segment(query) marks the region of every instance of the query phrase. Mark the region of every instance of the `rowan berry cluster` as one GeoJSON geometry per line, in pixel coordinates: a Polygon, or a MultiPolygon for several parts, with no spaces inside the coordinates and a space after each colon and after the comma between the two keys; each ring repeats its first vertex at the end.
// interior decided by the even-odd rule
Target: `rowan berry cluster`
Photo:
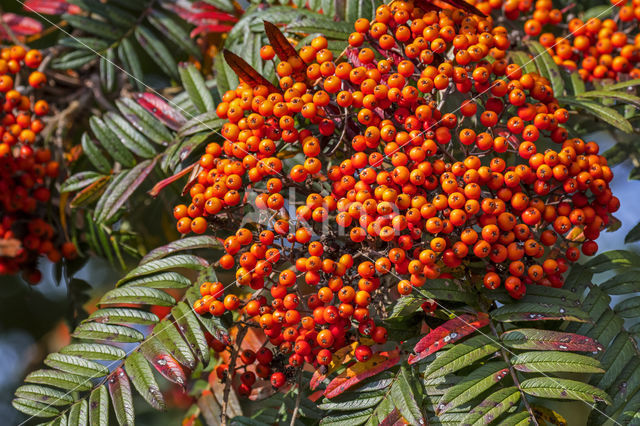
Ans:
{"type": "MultiPolygon", "coordinates": [[[[493,25],[493,20],[457,10],[423,11],[411,1],[395,1],[377,8],[374,22],[359,18],[343,55],[335,58],[323,36],[291,55],[281,46],[264,46],[260,53],[264,60],[281,59],[275,63],[280,88],[246,81],[224,95],[216,113],[227,121],[222,128],[223,144],[210,143],[200,160],[198,182],[190,189],[191,203],[174,209],[179,232],[206,233],[217,216],[231,220],[237,207],[248,205],[249,188],[258,194],[252,206],[270,219],[265,222],[248,224],[226,238],[220,267],[235,270],[236,282],[254,294],[247,302],[224,290],[222,283],[205,283],[193,308],[200,314],[219,316],[237,310],[245,320],[261,328],[278,353],[288,355],[285,367],[299,367],[305,362],[321,366],[330,364],[332,351],[359,340],[355,355],[362,362],[373,355],[369,343],[384,344],[388,332],[374,321],[382,317],[385,303],[439,278],[463,278],[493,290],[503,285],[514,298],[523,297],[527,285],[562,286],[568,263],[578,260],[581,251],[590,256],[598,249],[594,241],[620,204],[607,186],[613,175],[595,143],[569,138],[563,125],[570,115],[557,102],[547,79],[527,72],[505,58],[510,44],[505,28],[493,25]],[[443,112],[449,98],[461,100],[453,112],[443,112]],[[306,194],[302,202],[287,196],[289,189],[306,194]],[[294,150],[302,154],[281,160],[279,153],[294,150]]],[[[267,363],[274,387],[285,383],[267,363]]]]}
{"type": "MultiPolygon", "coordinates": [[[[541,44],[546,47],[556,63],[572,71],[576,69],[584,81],[604,79],[620,79],[622,75],[631,78],[640,78],[639,64],[640,60],[640,33],[633,31],[637,26],[640,19],[640,1],[629,2],[625,0],[613,0],[612,4],[616,6],[612,18],[603,19],[592,17],[584,21],[576,17],[568,20],[568,34],[554,34],[553,27],[562,22],[564,18],[560,10],[552,8],[552,0],[536,0],[533,14],[525,23],[524,28],[526,35],[538,37],[541,44]],[[551,30],[544,32],[545,27],[551,30]]],[[[508,3],[504,5],[507,13],[508,3]]]]}
{"type": "Polygon", "coordinates": [[[0,118],[0,238],[6,243],[17,239],[21,244],[13,254],[0,257],[0,274],[14,274],[23,269],[26,281],[35,284],[41,280],[41,274],[37,267],[37,260],[40,255],[46,255],[52,262],[59,262],[63,256],[70,258],[75,256],[75,246],[71,243],[60,242],[53,226],[45,220],[46,207],[51,199],[50,183],[59,176],[59,163],[53,159],[51,151],[47,148],[36,146],[38,135],[44,127],[41,117],[49,113],[49,106],[45,100],[38,100],[32,95],[28,95],[29,87],[17,85],[21,78],[25,78],[32,90],[39,88],[46,82],[45,74],[37,70],[42,60],[42,54],[37,50],[27,50],[20,45],[0,50],[0,95],[3,102],[0,118]],[[28,73],[20,72],[26,69],[28,73]]]}

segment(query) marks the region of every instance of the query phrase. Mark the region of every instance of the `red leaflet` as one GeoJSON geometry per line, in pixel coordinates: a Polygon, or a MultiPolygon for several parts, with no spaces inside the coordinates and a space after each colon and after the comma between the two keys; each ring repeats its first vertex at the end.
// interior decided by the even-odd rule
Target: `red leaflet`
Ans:
{"type": "Polygon", "coordinates": [[[29,12],[32,12],[50,15],[60,15],[64,13],[77,14],[81,13],[82,9],[75,5],[71,5],[65,0],[26,0],[23,5],[23,9],[29,12]]]}
{"type": "Polygon", "coordinates": [[[181,195],[184,196],[188,193],[192,186],[196,184],[197,182],[199,173],[204,169],[200,166],[199,162],[197,162],[194,168],[191,173],[188,181],[183,188],[181,195]]]}
{"type": "Polygon", "coordinates": [[[341,366],[349,364],[354,358],[353,353],[357,345],[355,343],[339,349],[333,353],[331,363],[327,367],[327,371],[323,374],[318,370],[315,371],[310,381],[310,389],[315,390],[324,380],[341,366]]]}
{"type": "Polygon", "coordinates": [[[428,0],[415,0],[414,3],[415,7],[417,7],[421,9],[426,12],[433,11],[438,11],[442,10],[442,8],[432,3],[428,0]]]}
{"type": "Polygon", "coordinates": [[[167,186],[183,177],[189,173],[190,173],[197,163],[194,163],[189,166],[174,175],[164,179],[159,182],[148,192],[152,197],[156,197],[160,192],[163,189],[167,186]]]}
{"type": "Polygon", "coordinates": [[[402,416],[397,408],[394,408],[385,418],[380,424],[379,426],[387,426],[402,425],[407,424],[403,421],[402,416]]]}
{"type": "Polygon", "coordinates": [[[400,358],[396,357],[390,359],[379,354],[374,354],[371,359],[365,362],[359,362],[347,368],[346,370],[331,381],[325,390],[324,395],[328,398],[333,398],[341,394],[348,389],[364,380],[390,368],[397,364],[400,358]]]}
{"type": "Polygon", "coordinates": [[[174,130],[178,130],[187,120],[180,112],[171,106],[164,100],[158,96],[152,93],[147,92],[145,93],[141,93],[137,95],[136,100],[139,104],[167,126],[174,130]]]}
{"type": "Polygon", "coordinates": [[[268,21],[264,21],[265,31],[270,43],[279,59],[282,61],[287,61],[291,57],[298,57],[298,54],[294,47],[287,39],[276,25],[268,21]]]}
{"type": "MultiPolygon", "coordinates": [[[[22,36],[33,35],[39,33],[43,30],[42,24],[38,21],[32,18],[22,16],[11,13],[3,13],[1,18],[16,36],[22,36]]],[[[4,39],[9,39],[9,34],[0,26],[0,37],[4,39]]]]}
{"type": "Polygon", "coordinates": [[[501,340],[505,341],[508,346],[519,349],[548,350],[570,351],[599,352],[605,348],[597,341],[589,337],[578,334],[566,332],[548,330],[528,329],[516,329],[507,331],[501,335],[501,340]]]}
{"type": "Polygon", "coordinates": [[[161,375],[170,381],[179,385],[184,389],[186,382],[186,376],[182,368],[174,358],[166,352],[154,355],[153,358],[147,357],[147,359],[161,375]]]}
{"type": "Polygon", "coordinates": [[[464,337],[485,326],[489,323],[488,315],[481,313],[477,316],[469,314],[464,314],[448,321],[442,325],[434,329],[419,341],[413,349],[418,355],[410,355],[408,359],[409,364],[413,364],[436,352],[448,344],[455,342],[464,337]]]}
{"type": "Polygon", "coordinates": [[[126,374],[124,369],[119,367],[110,374],[107,381],[108,388],[112,401],[116,401],[120,399],[120,395],[125,394],[131,394],[131,388],[129,379],[126,374]]]}
{"type": "Polygon", "coordinates": [[[288,61],[292,58],[296,58],[298,63],[302,65],[298,70],[294,65],[294,71],[292,77],[297,81],[304,81],[307,79],[305,70],[304,63],[298,54],[295,48],[287,39],[276,25],[268,21],[264,21],[265,31],[269,40],[270,44],[274,49],[278,57],[282,61],[288,61]]]}
{"type": "MultiPolygon", "coordinates": [[[[486,15],[474,6],[464,0],[439,0],[444,3],[448,4],[456,8],[463,10],[468,13],[483,17],[486,17],[486,15]]],[[[413,3],[418,7],[426,11],[435,10],[440,10],[443,9],[433,3],[432,0],[417,0],[413,3]]]]}
{"type": "Polygon", "coordinates": [[[237,55],[225,49],[223,52],[224,57],[226,61],[238,77],[253,88],[259,85],[266,86],[271,94],[275,92],[282,93],[274,85],[261,75],[243,59],[237,55]]]}
{"type": "Polygon", "coordinates": [[[190,37],[193,38],[202,33],[220,33],[229,32],[233,27],[233,25],[221,24],[208,24],[206,25],[200,25],[190,32],[190,37]]]}

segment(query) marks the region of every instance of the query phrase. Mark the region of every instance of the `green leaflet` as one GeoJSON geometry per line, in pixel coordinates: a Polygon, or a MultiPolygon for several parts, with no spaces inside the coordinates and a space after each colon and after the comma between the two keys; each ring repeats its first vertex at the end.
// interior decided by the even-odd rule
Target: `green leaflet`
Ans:
{"type": "Polygon", "coordinates": [[[154,33],[144,26],[137,26],[134,32],[136,39],[143,49],[148,53],[151,58],[162,70],[165,74],[173,78],[177,78],[177,71],[176,73],[177,64],[173,56],[164,43],[158,39],[154,33]]]}
{"type": "Polygon", "coordinates": [[[590,91],[579,94],[579,98],[588,98],[605,99],[609,99],[633,105],[637,107],[640,106],[640,97],[627,93],[623,92],[619,92],[611,90],[593,90],[595,91],[590,91]]]}
{"type": "Polygon", "coordinates": [[[407,295],[400,298],[393,306],[390,314],[388,318],[404,317],[405,316],[410,315],[420,310],[422,303],[424,303],[425,299],[420,297],[416,297],[411,295],[407,295]]]}
{"type": "Polygon", "coordinates": [[[93,52],[88,52],[85,50],[74,50],[59,57],[55,59],[51,62],[51,68],[63,70],[68,69],[75,69],[95,60],[96,56],[93,52]]]}
{"type": "Polygon", "coordinates": [[[72,406],[68,413],[68,426],[86,426],[88,422],[89,418],[89,411],[88,404],[86,399],[83,399],[78,402],[72,406]]]}
{"type": "Polygon", "coordinates": [[[27,399],[20,398],[16,398],[12,400],[12,405],[15,409],[24,413],[31,416],[40,417],[53,417],[59,415],[59,410],[54,407],[50,406],[27,399]]]}
{"type": "Polygon", "coordinates": [[[87,359],[115,361],[124,358],[126,355],[125,351],[117,347],[109,345],[97,343],[72,343],[62,348],[59,352],[63,354],[80,356],[87,359]]]}
{"type": "Polygon", "coordinates": [[[132,328],[120,325],[102,324],[94,322],[80,324],[72,334],[73,337],[90,340],[109,341],[131,343],[142,341],[144,339],[144,335],[140,332],[132,328]]]}
{"type": "Polygon", "coordinates": [[[19,387],[15,392],[15,396],[22,399],[25,399],[41,403],[46,405],[59,406],[65,406],[74,402],[73,396],[65,392],[47,387],[43,386],[26,384],[19,387]]]}
{"type": "Polygon", "coordinates": [[[175,299],[164,291],[146,287],[141,287],[125,286],[111,290],[104,295],[98,305],[121,304],[138,304],[164,306],[173,306],[175,303],[175,299]]]}
{"type": "Polygon", "coordinates": [[[437,413],[441,414],[451,409],[459,406],[471,400],[496,384],[508,374],[508,369],[506,364],[502,361],[490,362],[480,367],[467,376],[459,383],[448,388],[438,403],[437,408],[437,413]]]}
{"type": "Polygon", "coordinates": [[[90,426],[109,426],[109,404],[107,388],[103,385],[102,385],[93,390],[90,395],[89,402],[89,420],[90,426]]]}
{"type": "Polygon", "coordinates": [[[390,398],[393,404],[403,418],[413,425],[425,425],[425,420],[420,408],[419,397],[420,393],[415,391],[419,388],[412,383],[414,382],[410,368],[406,365],[402,363],[395,382],[391,385],[390,398]]]}
{"type": "Polygon", "coordinates": [[[114,41],[120,37],[120,33],[111,25],[105,22],[85,17],[80,15],[65,14],[61,17],[72,26],[76,28],[84,31],[87,33],[96,35],[102,38],[114,41]]]}
{"type": "Polygon", "coordinates": [[[629,121],[614,109],[597,103],[577,98],[563,97],[559,97],[558,101],[565,104],[571,105],[584,110],[599,119],[608,123],[617,128],[618,128],[626,133],[633,133],[633,128],[629,121]]]}
{"type": "Polygon", "coordinates": [[[637,318],[640,314],[640,296],[635,296],[624,300],[616,305],[613,310],[620,316],[624,318],[637,318]]]}
{"type": "Polygon", "coordinates": [[[125,362],[124,367],[126,371],[138,392],[142,395],[145,400],[156,409],[163,410],[166,406],[161,392],[150,367],[147,361],[141,353],[135,351],[130,354],[125,362]]]}
{"type": "Polygon", "coordinates": [[[200,249],[206,248],[211,249],[222,249],[222,243],[212,236],[206,235],[199,235],[184,238],[174,241],[166,245],[154,249],[147,253],[139,262],[140,265],[165,257],[178,251],[182,251],[200,249]]]}
{"type": "Polygon", "coordinates": [[[189,35],[188,32],[183,29],[177,21],[181,21],[181,18],[174,18],[156,9],[153,9],[147,19],[159,32],[170,39],[174,43],[192,56],[199,58],[201,57],[201,53],[189,35]]]}
{"type": "Polygon", "coordinates": [[[634,80],[625,81],[609,85],[603,88],[606,90],[609,91],[616,91],[620,89],[627,89],[638,86],[640,85],[640,79],[632,79],[634,80]]]}
{"type": "Polygon", "coordinates": [[[204,269],[208,264],[205,260],[199,257],[191,255],[176,255],[151,261],[135,268],[117,283],[120,284],[132,279],[158,272],[165,271],[171,269],[184,268],[198,270],[204,269]]]}
{"type": "Polygon", "coordinates": [[[111,172],[111,166],[103,154],[92,139],[90,137],[87,132],[83,132],[81,139],[81,143],[82,147],[84,153],[95,168],[100,172],[105,174],[111,172]]]}
{"type": "Polygon", "coordinates": [[[386,391],[363,392],[359,391],[354,393],[349,393],[345,396],[338,397],[318,405],[318,408],[323,410],[346,411],[352,411],[361,410],[373,407],[379,404],[380,402],[387,393],[386,391]]]}
{"type": "Polygon", "coordinates": [[[638,223],[630,230],[626,236],[624,241],[626,245],[627,244],[632,243],[640,240],[640,223],[638,223]]]}
{"type": "Polygon", "coordinates": [[[182,289],[191,286],[191,280],[190,280],[182,275],[175,272],[161,272],[161,273],[145,276],[135,280],[127,281],[124,285],[129,287],[142,287],[159,288],[157,289],[166,288],[182,289]]]}
{"type": "Polygon", "coordinates": [[[104,91],[108,92],[112,92],[114,90],[116,82],[115,49],[114,48],[110,48],[105,51],[104,57],[101,57],[99,63],[100,79],[101,85],[104,91]]]}
{"type": "Polygon", "coordinates": [[[83,49],[91,51],[99,51],[107,49],[110,45],[106,41],[99,38],[93,37],[66,37],[59,40],[58,43],[60,45],[77,49],[83,49]]]}
{"type": "Polygon", "coordinates": [[[614,276],[608,280],[600,284],[599,288],[605,292],[612,295],[618,295],[632,293],[640,291],[640,271],[633,269],[635,270],[624,271],[614,276]]]}
{"type": "Polygon", "coordinates": [[[88,319],[89,320],[101,323],[116,323],[141,324],[145,325],[154,324],[160,320],[155,314],[140,309],[115,307],[117,308],[108,308],[100,309],[91,314],[88,319]]]}
{"type": "Polygon", "coordinates": [[[519,371],[539,373],[550,372],[554,373],[561,372],[590,373],[600,373],[604,372],[598,360],[594,358],[569,352],[549,351],[538,351],[536,352],[526,352],[515,355],[511,360],[513,367],[519,371]]]}
{"type": "Polygon", "coordinates": [[[171,313],[186,340],[189,344],[196,355],[205,365],[208,363],[210,355],[210,350],[206,338],[198,321],[192,309],[192,307],[183,302],[179,302],[172,310],[171,313]]]}
{"type": "Polygon", "coordinates": [[[66,179],[61,186],[60,191],[61,193],[68,192],[73,192],[81,189],[97,181],[104,176],[99,173],[91,171],[83,171],[75,174],[66,179]]]}
{"type": "Polygon", "coordinates": [[[125,167],[133,167],[135,164],[135,160],[133,156],[125,146],[121,143],[113,132],[112,133],[103,120],[95,116],[92,116],[89,121],[90,127],[97,138],[109,154],[111,156],[125,167]]]}
{"type": "Polygon", "coordinates": [[[509,416],[499,423],[498,426],[525,426],[530,425],[531,421],[529,413],[525,411],[509,416]]]}
{"type": "Polygon", "coordinates": [[[537,397],[580,400],[590,403],[603,401],[608,404],[612,403],[607,393],[591,385],[574,380],[546,377],[537,377],[525,380],[521,384],[521,389],[526,393],[537,397]]]}
{"type": "Polygon", "coordinates": [[[151,339],[157,339],[178,362],[190,368],[194,368],[197,363],[188,343],[184,340],[172,321],[168,320],[163,320],[154,327],[151,339]]]}
{"type": "Polygon", "coordinates": [[[116,101],[116,105],[125,118],[140,132],[157,144],[166,144],[173,140],[173,134],[157,119],[132,99],[128,98],[122,98],[116,101]]]}
{"type": "Polygon", "coordinates": [[[202,76],[193,64],[187,63],[182,63],[179,67],[179,72],[182,83],[189,95],[189,97],[200,113],[210,112],[215,110],[215,106],[211,94],[208,89],[202,76]]]}
{"type": "Polygon", "coordinates": [[[156,154],[155,147],[150,143],[144,135],[139,132],[126,120],[117,113],[108,112],[104,116],[104,120],[109,129],[117,136],[121,143],[129,149],[133,153],[138,156],[145,158],[153,158],[156,154]]]}
{"type": "Polygon", "coordinates": [[[45,365],[65,372],[91,378],[100,377],[107,375],[109,371],[106,366],[76,356],[57,353],[51,353],[44,360],[45,365]]]}
{"type": "Polygon", "coordinates": [[[94,213],[94,220],[97,222],[105,222],[114,216],[117,212],[131,196],[136,189],[141,185],[151,172],[155,165],[155,159],[142,162],[130,170],[121,172],[115,180],[111,182],[98,204],[94,213]]]}
{"type": "Polygon", "coordinates": [[[495,392],[489,396],[476,407],[471,410],[460,424],[478,426],[487,424],[494,420],[515,405],[520,400],[520,392],[515,386],[501,389],[495,392]]]}
{"type": "Polygon", "coordinates": [[[123,426],[128,425],[133,425],[135,421],[133,401],[131,389],[129,380],[123,368],[118,368],[110,375],[107,381],[109,392],[118,423],[123,426]]]}
{"type": "Polygon", "coordinates": [[[221,128],[225,121],[226,120],[218,118],[217,114],[214,109],[213,111],[206,111],[190,119],[179,129],[178,134],[180,137],[189,136],[203,131],[214,132],[221,128]]]}
{"type": "Polygon", "coordinates": [[[145,87],[143,82],[144,76],[139,58],[132,43],[128,38],[124,38],[118,48],[118,55],[121,61],[129,72],[128,77],[131,82],[138,90],[142,91],[145,87]]]}
{"type": "Polygon", "coordinates": [[[84,377],[56,370],[41,369],[33,371],[23,380],[28,383],[33,383],[53,386],[56,387],[67,390],[86,391],[91,389],[91,382],[84,377]]]}
{"type": "Polygon", "coordinates": [[[425,378],[434,378],[446,375],[459,370],[499,350],[499,345],[483,335],[475,336],[455,345],[438,357],[429,365],[425,371],[425,378]]]}
{"type": "Polygon", "coordinates": [[[555,96],[561,96],[564,92],[564,82],[561,73],[562,72],[547,51],[546,48],[536,41],[528,41],[526,44],[533,55],[533,61],[536,63],[537,67],[541,74],[549,80],[555,96]]]}

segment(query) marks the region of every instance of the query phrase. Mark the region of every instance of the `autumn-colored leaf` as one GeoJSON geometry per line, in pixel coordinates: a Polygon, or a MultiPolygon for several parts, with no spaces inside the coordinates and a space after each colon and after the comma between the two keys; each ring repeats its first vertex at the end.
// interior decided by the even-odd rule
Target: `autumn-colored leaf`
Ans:
{"type": "Polygon", "coordinates": [[[327,366],[327,370],[324,374],[317,370],[314,373],[310,381],[310,389],[314,390],[331,374],[336,371],[340,367],[349,364],[353,359],[354,352],[359,342],[355,342],[350,345],[341,348],[333,353],[331,363],[327,366]]]}
{"type": "Polygon", "coordinates": [[[549,330],[542,330],[530,328],[524,328],[507,331],[501,335],[501,339],[507,346],[518,349],[547,350],[574,351],[599,352],[603,350],[603,346],[595,340],[589,337],[578,334],[566,332],[549,330]]]}
{"type": "MultiPolygon", "coordinates": [[[[486,17],[486,15],[474,6],[464,0],[439,0],[439,1],[459,9],[463,10],[468,13],[471,14],[483,17],[486,17]]],[[[420,0],[415,2],[416,6],[422,8],[426,5],[433,4],[432,0],[420,0]]]]}
{"type": "Polygon", "coordinates": [[[145,357],[163,377],[172,382],[175,383],[184,388],[186,384],[187,380],[186,374],[178,362],[159,344],[152,340],[148,340],[141,344],[140,347],[142,353],[145,357]]]}
{"type": "Polygon", "coordinates": [[[177,130],[185,124],[187,120],[179,111],[171,106],[162,98],[152,93],[141,93],[137,95],[136,100],[140,105],[168,127],[174,130],[177,130]]]}
{"type": "Polygon", "coordinates": [[[190,37],[193,38],[202,33],[225,33],[230,31],[233,29],[233,25],[223,24],[209,24],[205,25],[201,25],[193,29],[190,33],[190,37]]]}
{"type": "Polygon", "coordinates": [[[174,182],[178,180],[186,175],[191,172],[197,163],[194,163],[189,166],[174,175],[164,179],[157,183],[148,193],[153,197],[157,197],[162,190],[169,185],[174,182]]]}
{"type": "MultiPolygon", "coordinates": [[[[287,61],[292,58],[296,58],[300,64],[304,64],[295,48],[276,25],[268,21],[264,21],[264,25],[265,31],[270,43],[279,59],[282,61],[287,61]]],[[[297,81],[301,81],[306,80],[305,66],[301,66],[299,69],[294,69],[293,78],[297,81]]]]}
{"type": "Polygon", "coordinates": [[[340,374],[329,383],[324,393],[327,398],[333,398],[341,394],[348,389],[364,380],[390,368],[397,364],[400,358],[387,358],[379,354],[375,354],[367,362],[358,362],[347,368],[344,372],[340,374]]]}
{"type": "Polygon", "coordinates": [[[71,5],[65,0],[26,0],[23,4],[23,9],[29,12],[32,12],[50,15],[60,15],[65,13],[78,14],[82,12],[82,9],[75,5],[71,5]]]}
{"type": "Polygon", "coordinates": [[[267,87],[270,93],[281,92],[274,85],[261,75],[243,59],[237,55],[225,49],[223,53],[225,59],[228,64],[240,79],[254,88],[259,85],[262,85],[267,87]]]}
{"type": "MultiPolygon", "coordinates": [[[[40,33],[43,29],[42,23],[32,18],[18,15],[13,13],[3,13],[1,18],[4,22],[16,36],[26,36],[40,33]]],[[[4,27],[0,27],[0,38],[10,39],[9,34],[5,31],[4,27]]]]}
{"type": "Polygon", "coordinates": [[[415,0],[414,3],[415,7],[419,8],[425,12],[435,11],[437,12],[441,10],[442,10],[442,8],[433,3],[428,0],[415,0]]]}
{"type": "Polygon", "coordinates": [[[282,61],[286,61],[292,57],[300,57],[295,49],[295,48],[284,35],[276,25],[268,21],[264,21],[264,25],[265,31],[270,43],[279,59],[282,61]]]}
{"type": "Polygon", "coordinates": [[[203,169],[199,162],[197,162],[194,167],[191,171],[189,178],[182,191],[181,196],[184,196],[190,191],[191,187],[197,183],[198,177],[200,173],[203,169]]]}
{"type": "Polygon", "coordinates": [[[446,345],[457,341],[462,338],[487,325],[489,321],[488,315],[480,312],[477,316],[469,314],[464,314],[448,321],[442,325],[434,329],[419,341],[413,349],[418,355],[410,355],[408,360],[409,364],[413,364],[436,352],[446,345]]]}

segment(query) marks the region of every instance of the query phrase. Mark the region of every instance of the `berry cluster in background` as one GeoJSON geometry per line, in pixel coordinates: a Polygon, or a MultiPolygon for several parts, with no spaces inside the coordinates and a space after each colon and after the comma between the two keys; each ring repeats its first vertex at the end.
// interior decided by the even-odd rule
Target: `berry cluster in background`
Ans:
{"type": "Polygon", "coordinates": [[[38,256],[47,256],[51,262],[59,262],[63,256],[69,259],[77,256],[74,243],[65,242],[51,223],[48,207],[51,200],[53,184],[59,179],[60,167],[52,154],[52,150],[44,145],[40,135],[45,126],[41,119],[49,113],[49,106],[46,100],[38,99],[36,90],[46,83],[46,75],[37,69],[43,60],[39,50],[28,50],[20,45],[0,50],[0,95],[3,103],[0,122],[0,237],[7,245],[12,241],[20,242],[7,253],[0,255],[0,275],[22,272],[29,283],[36,284],[41,280],[41,273],[37,268],[38,256]]]}

